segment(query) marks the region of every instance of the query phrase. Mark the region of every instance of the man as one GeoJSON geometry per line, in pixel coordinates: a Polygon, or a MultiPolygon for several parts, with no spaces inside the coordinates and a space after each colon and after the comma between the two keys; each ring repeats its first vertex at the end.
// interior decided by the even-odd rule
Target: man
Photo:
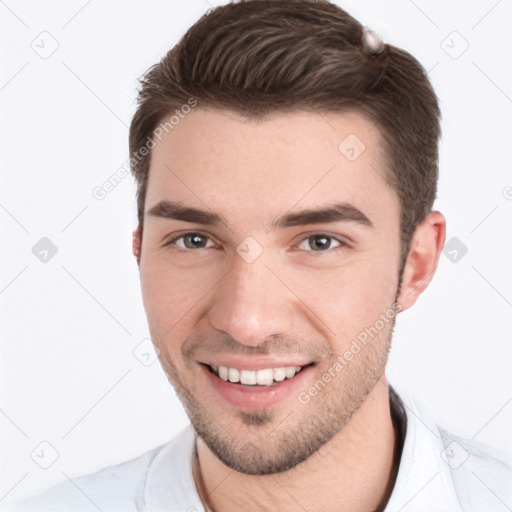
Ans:
{"type": "Polygon", "coordinates": [[[186,410],[192,424],[171,441],[129,461],[58,485],[43,494],[3,510],[265,511],[457,511],[510,510],[512,469],[474,443],[452,435],[436,425],[411,397],[400,397],[387,382],[385,369],[397,313],[411,308],[433,278],[445,239],[445,218],[433,210],[438,174],[439,106],[423,67],[409,54],[390,45],[338,7],[325,1],[249,0],[212,9],[191,28],[177,46],[145,75],[130,133],[131,166],[138,185],[138,226],[132,239],[150,331],[163,368],[186,410]],[[490,491],[483,493],[475,478],[485,482],[490,491]]]}

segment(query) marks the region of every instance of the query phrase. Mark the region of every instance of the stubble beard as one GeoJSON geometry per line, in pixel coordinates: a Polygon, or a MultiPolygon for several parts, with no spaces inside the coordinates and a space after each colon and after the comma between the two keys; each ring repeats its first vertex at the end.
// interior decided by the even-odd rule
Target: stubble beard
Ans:
{"type": "MultiPolygon", "coordinates": [[[[303,405],[295,396],[288,411],[279,411],[274,409],[242,410],[236,412],[236,417],[225,423],[212,407],[200,402],[192,392],[183,384],[174,365],[166,360],[164,371],[183,405],[195,431],[211,451],[229,468],[250,475],[264,475],[278,473],[291,469],[309,457],[340,432],[359,408],[384,372],[388,357],[395,322],[394,318],[379,335],[368,343],[309,403],[303,405]]],[[[321,378],[322,372],[317,372],[317,379],[321,378]]],[[[330,366],[334,365],[335,360],[330,362],[330,366]]]]}

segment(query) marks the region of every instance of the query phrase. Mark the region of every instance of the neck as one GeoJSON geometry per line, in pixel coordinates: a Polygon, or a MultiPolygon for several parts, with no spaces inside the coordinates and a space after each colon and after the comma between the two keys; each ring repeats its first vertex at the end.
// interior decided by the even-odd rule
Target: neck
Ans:
{"type": "Polygon", "coordinates": [[[307,459],[293,468],[283,472],[269,475],[249,475],[235,471],[223,464],[209,449],[201,439],[197,437],[197,453],[198,463],[194,471],[194,476],[201,499],[211,510],[218,512],[270,510],[279,502],[279,511],[290,512],[299,509],[329,512],[364,512],[381,510],[387,502],[393,488],[397,470],[393,463],[397,440],[390,412],[388,386],[383,375],[344,428],[307,459]]]}

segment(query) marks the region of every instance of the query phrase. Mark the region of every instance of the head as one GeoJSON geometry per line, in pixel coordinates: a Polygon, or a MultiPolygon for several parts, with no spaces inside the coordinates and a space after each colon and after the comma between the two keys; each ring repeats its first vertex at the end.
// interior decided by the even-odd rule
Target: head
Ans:
{"type": "Polygon", "coordinates": [[[381,53],[369,55],[362,45],[362,25],[339,7],[326,1],[249,0],[214,8],[192,26],[178,44],[142,77],[138,107],[130,127],[131,167],[137,183],[138,227],[134,233],[134,251],[140,268],[142,292],[152,340],[159,349],[161,365],[183,403],[193,425],[213,453],[231,467],[246,473],[273,473],[298,465],[342,429],[384,373],[397,311],[408,309],[432,279],[444,240],[444,218],[433,210],[438,176],[439,105],[425,71],[413,56],[387,43],[381,53]],[[243,405],[227,401],[215,387],[216,378],[206,367],[251,360],[257,368],[268,368],[268,361],[284,362],[305,368],[285,385],[294,391],[271,403],[243,405]],[[331,381],[306,404],[297,397],[328,371],[331,381]],[[348,349],[355,353],[349,361],[342,359],[348,349]]]}

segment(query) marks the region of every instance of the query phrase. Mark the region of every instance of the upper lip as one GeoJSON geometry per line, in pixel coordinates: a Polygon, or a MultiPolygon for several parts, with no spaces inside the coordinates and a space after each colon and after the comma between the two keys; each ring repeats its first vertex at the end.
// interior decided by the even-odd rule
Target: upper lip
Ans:
{"type": "Polygon", "coordinates": [[[301,360],[297,359],[293,360],[289,359],[285,360],[271,359],[267,357],[254,357],[249,358],[233,357],[215,358],[215,360],[203,361],[199,361],[200,363],[218,367],[219,366],[224,366],[230,368],[235,368],[241,370],[252,370],[287,367],[302,367],[312,363],[312,360],[301,360]]]}

